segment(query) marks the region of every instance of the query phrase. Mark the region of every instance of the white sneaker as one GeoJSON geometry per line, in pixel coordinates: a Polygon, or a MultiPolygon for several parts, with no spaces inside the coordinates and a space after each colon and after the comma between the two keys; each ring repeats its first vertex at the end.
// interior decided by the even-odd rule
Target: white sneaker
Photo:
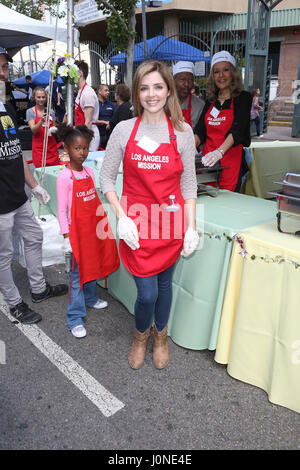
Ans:
{"type": "Polygon", "coordinates": [[[78,325],[74,327],[71,330],[72,335],[77,338],[81,338],[85,337],[87,332],[86,331],[85,327],[82,325],[78,325]]]}
{"type": "Polygon", "coordinates": [[[97,301],[91,308],[100,309],[102,309],[108,306],[108,302],[100,299],[100,297],[97,301]]]}
{"type": "Polygon", "coordinates": [[[263,138],[264,136],[265,135],[261,134],[256,138],[263,138]]]}

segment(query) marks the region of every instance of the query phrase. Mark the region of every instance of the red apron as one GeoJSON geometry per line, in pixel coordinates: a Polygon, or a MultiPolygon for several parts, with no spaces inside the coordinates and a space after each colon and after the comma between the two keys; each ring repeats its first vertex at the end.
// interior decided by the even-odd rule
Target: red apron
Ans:
{"type": "Polygon", "coordinates": [[[183,169],[183,165],[177,148],[176,139],[171,121],[167,115],[170,143],[161,143],[157,149],[151,155],[140,147],[135,139],[141,117],[137,119],[127,144],[123,162],[123,192],[121,200],[121,204],[126,214],[134,221],[138,228],[140,249],[132,250],[124,241],[120,239],[119,250],[120,256],[126,268],[134,275],[141,277],[148,277],[159,273],[170,267],[179,257],[183,244],[185,226],[184,203],[180,188],[180,179],[183,169]],[[168,212],[166,207],[170,205],[170,195],[174,195],[179,210],[175,212],[168,212]]]}
{"type": "Polygon", "coordinates": [[[191,113],[191,106],[192,94],[189,95],[188,108],[186,109],[182,109],[182,112],[184,120],[187,123],[193,128],[192,124],[191,113]]]}
{"type": "MultiPolygon", "coordinates": [[[[33,134],[32,141],[32,160],[36,168],[38,168],[42,166],[43,147],[45,130],[46,128],[44,124],[43,124],[37,133],[33,134]]],[[[48,137],[47,151],[46,162],[46,166],[60,165],[59,152],[58,154],[57,144],[53,135],[48,137]]],[[[41,118],[37,115],[36,106],[35,109],[35,125],[39,122],[41,118]]],[[[51,117],[49,117],[49,128],[54,126],[53,121],[51,117]]]]}
{"type": "Polygon", "coordinates": [[[84,112],[81,107],[80,104],[80,99],[83,91],[87,83],[85,83],[81,89],[78,93],[78,94],[75,101],[75,126],[85,124],[85,117],[84,112]]]}
{"type": "MultiPolygon", "coordinates": [[[[231,100],[230,109],[221,109],[217,117],[215,118],[210,114],[213,107],[214,107],[214,102],[210,107],[205,116],[206,138],[202,153],[204,155],[218,148],[224,142],[226,134],[231,128],[234,119],[233,98],[231,100]]],[[[243,146],[242,144],[230,148],[222,158],[221,161],[222,166],[228,166],[229,168],[222,171],[219,185],[221,189],[226,189],[232,191],[234,191],[238,182],[239,172],[241,167],[243,146]]]]}
{"type": "Polygon", "coordinates": [[[73,255],[73,264],[72,271],[74,268],[74,256],[77,262],[79,271],[81,289],[84,283],[105,277],[117,269],[120,264],[115,240],[110,227],[107,217],[96,191],[92,178],[87,173],[88,177],[76,181],[72,169],[73,186],[71,216],[71,222],[69,230],[70,243],[72,248],[73,255]]]}

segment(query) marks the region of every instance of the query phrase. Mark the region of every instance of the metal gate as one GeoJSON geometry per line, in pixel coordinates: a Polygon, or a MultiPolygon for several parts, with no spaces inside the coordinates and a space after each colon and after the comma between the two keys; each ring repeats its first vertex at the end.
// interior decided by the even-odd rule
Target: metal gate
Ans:
{"type": "MultiPolygon", "coordinates": [[[[210,59],[214,53],[224,49],[228,50],[236,59],[243,73],[245,64],[245,55],[246,31],[233,31],[228,27],[219,24],[218,28],[214,30],[209,29],[209,24],[204,28],[189,22],[181,22],[177,28],[164,29],[160,32],[156,30],[154,35],[149,31],[148,36],[148,40],[155,36],[162,36],[161,44],[169,39],[174,39],[201,50],[206,58],[196,63],[196,71],[195,82],[199,87],[201,96],[205,99],[206,93],[206,82],[210,69],[210,59]]],[[[107,83],[112,90],[116,83],[124,83],[124,79],[126,71],[126,63],[113,66],[110,63],[111,58],[119,53],[112,41],[108,46],[104,48],[92,41],[84,43],[89,49],[91,61],[92,85],[95,87],[101,83],[107,83]]],[[[153,51],[148,49],[148,59],[156,57],[159,42],[153,51]]],[[[137,36],[135,43],[143,47],[142,38],[137,36]]],[[[164,60],[170,67],[176,60],[164,60]]],[[[134,70],[136,69],[140,62],[134,62],[134,70]]],[[[182,60],[191,60],[188,54],[182,60]]]]}

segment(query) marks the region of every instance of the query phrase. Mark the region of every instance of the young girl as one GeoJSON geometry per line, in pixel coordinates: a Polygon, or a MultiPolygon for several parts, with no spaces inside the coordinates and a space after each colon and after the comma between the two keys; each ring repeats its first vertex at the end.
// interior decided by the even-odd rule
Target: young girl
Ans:
{"type": "MultiPolygon", "coordinates": [[[[45,130],[46,114],[45,110],[47,105],[47,92],[41,87],[36,87],[31,98],[36,102],[35,106],[27,110],[26,115],[27,120],[33,135],[32,138],[32,159],[36,168],[41,167],[43,162],[42,163],[45,130]]],[[[54,125],[55,115],[52,109],[50,112],[49,120],[48,141],[47,147],[46,166],[59,165],[60,163],[56,140],[52,134],[52,131],[56,131],[56,127],[54,125]]]]}
{"type": "Polygon", "coordinates": [[[97,298],[95,294],[96,280],[108,275],[119,267],[119,260],[115,241],[109,227],[106,238],[101,235],[99,226],[107,228],[109,222],[102,224],[107,215],[98,208],[101,204],[96,191],[93,170],[82,165],[89,154],[89,145],[93,137],[93,132],[84,125],[80,125],[75,128],[61,123],[58,127],[58,136],[64,143],[64,147],[70,158],[70,163],[60,174],[57,180],[58,212],[58,218],[61,230],[64,237],[64,253],[72,253],[72,264],[69,275],[69,303],[67,311],[67,324],[69,329],[76,338],[86,337],[86,330],[83,324],[83,319],[86,315],[86,306],[98,309],[104,308],[108,305],[106,301],[97,298]],[[100,211],[102,215],[97,215],[100,211]]]}

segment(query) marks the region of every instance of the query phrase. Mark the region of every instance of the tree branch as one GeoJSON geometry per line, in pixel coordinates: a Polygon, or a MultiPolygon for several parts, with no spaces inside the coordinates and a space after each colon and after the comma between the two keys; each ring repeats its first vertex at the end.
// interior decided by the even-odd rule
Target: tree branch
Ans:
{"type": "Polygon", "coordinates": [[[129,30],[128,26],[119,13],[115,8],[114,6],[109,3],[105,0],[99,0],[98,5],[99,3],[101,7],[101,3],[105,5],[104,6],[119,17],[120,21],[126,30],[127,31],[129,32],[129,30]]]}

